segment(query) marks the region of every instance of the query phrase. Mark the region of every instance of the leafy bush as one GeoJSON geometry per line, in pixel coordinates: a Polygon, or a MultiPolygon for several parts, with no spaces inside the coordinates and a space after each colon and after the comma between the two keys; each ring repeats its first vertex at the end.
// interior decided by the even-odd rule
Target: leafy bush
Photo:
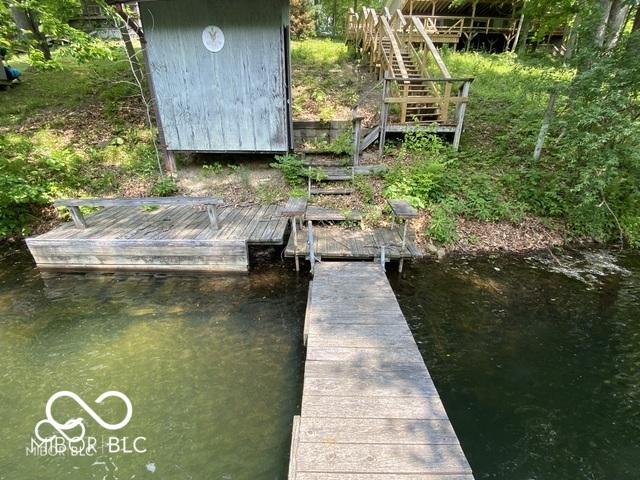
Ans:
{"type": "Polygon", "coordinates": [[[441,160],[418,159],[415,163],[408,165],[397,164],[388,171],[385,176],[385,182],[384,195],[388,198],[401,199],[405,200],[416,208],[425,209],[431,200],[441,196],[441,187],[447,164],[441,160]]]}
{"type": "Polygon", "coordinates": [[[353,184],[354,188],[358,191],[361,196],[364,203],[370,205],[374,203],[374,190],[369,179],[364,175],[355,175],[353,179],[353,184]]]}
{"type": "Polygon", "coordinates": [[[43,207],[49,204],[51,200],[81,186],[82,182],[79,173],[81,158],[73,151],[69,149],[50,150],[47,146],[39,142],[40,138],[30,139],[24,136],[12,135],[0,136],[0,237],[20,233],[25,234],[29,232],[28,225],[34,220],[35,214],[34,208],[43,207]]]}
{"type": "Polygon", "coordinates": [[[445,204],[438,204],[431,210],[431,222],[426,232],[433,240],[445,245],[455,242],[458,238],[456,227],[457,223],[454,215],[450,208],[445,204]]]}
{"type": "Polygon", "coordinates": [[[159,197],[167,197],[176,194],[179,190],[174,178],[169,176],[164,176],[158,178],[151,189],[151,195],[159,197]]]}
{"type": "Polygon", "coordinates": [[[222,172],[223,168],[222,164],[219,162],[215,162],[211,164],[206,164],[202,166],[202,172],[203,176],[208,177],[214,176],[222,172]]]}
{"type": "Polygon", "coordinates": [[[283,156],[275,156],[276,161],[271,163],[270,166],[279,170],[283,173],[285,179],[290,186],[299,187],[302,183],[302,181],[307,179],[310,177],[316,181],[322,180],[324,176],[324,171],[319,168],[310,168],[305,166],[303,160],[295,154],[288,154],[283,156]]]}

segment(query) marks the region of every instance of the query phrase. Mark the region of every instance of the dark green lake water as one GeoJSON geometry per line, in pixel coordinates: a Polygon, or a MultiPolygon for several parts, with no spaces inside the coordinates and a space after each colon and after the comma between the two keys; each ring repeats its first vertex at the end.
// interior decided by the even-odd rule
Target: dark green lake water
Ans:
{"type": "Polygon", "coordinates": [[[635,480],[640,478],[640,255],[587,254],[557,255],[557,261],[545,255],[528,259],[512,257],[484,258],[466,261],[458,259],[430,266],[410,267],[403,282],[394,282],[394,288],[477,479],[538,480],[635,480]]]}
{"type": "Polygon", "coordinates": [[[33,267],[28,253],[4,249],[0,255],[0,317],[0,480],[178,479],[286,479],[292,419],[297,412],[301,389],[303,353],[301,340],[308,280],[283,273],[281,267],[256,272],[249,276],[197,277],[133,275],[55,275],[44,278],[33,267]],[[75,392],[109,423],[118,423],[127,411],[118,399],[106,400],[102,407],[92,402],[105,391],[116,390],[128,396],[134,409],[130,423],[118,432],[106,432],[72,401],[58,400],[54,412],[60,421],[79,416],[87,419],[87,435],[145,436],[146,454],[109,454],[81,457],[50,457],[26,456],[26,449],[37,422],[45,418],[45,404],[51,395],[63,389],[75,392]]]}
{"type": "MultiPolygon", "coordinates": [[[[297,412],[301,390],[303,351],[300,345],[308,279],[279,264],[255,270],[250,276],[208,277],[129,275],[40,275],[24,250],[5,248],[0,250],[0,480],[72,479],[285,479],[292,418],[297,412]],[[127,394],[133,405],[132,420],[117,436],[145,437],[146,452],[78,457],[26,456],[35,425],[45,417],[45,405],[50,396],[60,390],[74,391],[112,424],[122,418],[124,408],[116,398],[97,406],[93,401],[102,393],[113,389],[127,394]]],[[[462,259],[408,266],[403,280],[391,273],[392,283],[477,478],[513,480],[640,479],[640,255],[588,252],[569,255],[462,259]]],[[[62,399],[56,406],[56,417],[87,417],[87,435],[105,433],[74,402],[62,399]]]]}

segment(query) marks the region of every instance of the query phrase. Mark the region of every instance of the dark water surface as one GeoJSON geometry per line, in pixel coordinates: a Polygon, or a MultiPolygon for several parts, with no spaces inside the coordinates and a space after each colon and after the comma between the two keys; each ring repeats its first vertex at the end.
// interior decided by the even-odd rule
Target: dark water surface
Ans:
{"type": "MultiPolygon", "coordinates": [[[[294,277],[278,266],[241,277],[73,274],[42,276],[33,267],[28,252],[0,249],[0,480],[179,479],[286,479],[292,419],[297,412],[301,389],[303,353],[301,339],[308,280],[294,277]],[[36,423],[45,418],[45,405],[50,396],[63,389],[76,393],[108,423],[116,423],[123,419],[127,409],[118,398],[107,399],[102,406],[93,403],[101,393],[116,389],[129,397],[134,411],[129,425],[114,433],[100,428],[74,401],[62,398],[52,407],[58,421],[84,416],[88,436],[145,437],[146,453],[107,453],[82,457],[26,456],[26,451],[36,423]]],[[[42,435],[48,435],[47,426],[42,426],[42,435]]]]}
{"type": "MultiPolygon", "coordinates": [[[[300,345],[308,279],[296,275],[277,261],[246,276],[41,275],[32,265],[28,252],[4,247],[0,251],[0,480],[75,479],[285,479],[291,427],[301,393],[303,351],[300,345]],[[74,391],[106,421],[117,422],[125,410],[117,398],[96,406],[95,397],[108,390],[123,391],[133,403],[132,421],[120,432],[104,432],[74,401],[60,399],[54,413],[62,419],[84,416],[88,435],[145,436],[147,453],[109,453],[87,457],[46,457],[25,455],[36,424],[45,417],[45,404],[51,395],[60,390],[74,391]]],[[[477,478],[513,480],[640,480],[640,255],[587,252],[552,256],[482,258],[410,265],[401,281],[391,273],[392,283],[477,478]]]]}
{"type": "Polygon", "coordinates": [[[640,254],[614,255],[594,251],[568,256],[523,258],[503,257],[448,261],[440,264],[414,266],[409,268],[403,281],[394,283],[394,288],[465,451],[478,479],[530,480],[577,480],[586,479],[635,480],[640,478],[640,254]]]}

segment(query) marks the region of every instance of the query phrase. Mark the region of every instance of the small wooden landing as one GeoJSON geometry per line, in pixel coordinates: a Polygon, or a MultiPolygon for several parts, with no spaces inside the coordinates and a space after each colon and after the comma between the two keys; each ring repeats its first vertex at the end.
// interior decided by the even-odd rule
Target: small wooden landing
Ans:
{"type": "Polygon", "coordinates": [[[289,473],[289,480],[473,480],[472,472],[385,274],[379,265],[371,263],[330,262],[316,265],[311,287],[305,325],[307,348],[301,414],[294,421],[289,473]]]}
{"type": "Polygon", "coordinates": [[[283,245],[288,219],[281,215],[281,207],[274,205],[266,206],[222,207],[219,212],[220,229],[212,229],[207,211],[196,207],[183,206],[163,207],[151,210],[138,207],[107,207],[87,217],[87,229],[78,229],[69,221],[42,235],[27,239],[27,244],[39,267],[49,269],[151,270],[174,271],[248,271],[248,245],[283,245]]]}
{"type": "MultiPolygon", "coordinates": [[[[348,259],[371,260],[381,257],[381,247],[385,246],[385,259],[392,260],[419,258],[423,256],[422,250],[412,241],[408,241],[404,249],[402,249],[402,233],[399,228],[366,230],[348,229],[333,226],[331,227],[314,227],[314,236],[315,256],[324,259],[348,259]]],[[[291,236],[285,251],[285,256],[292,257],[296,254],[303,257],[308,256],[307,235],[307,230],[305,229],[298,234],[297,249],[291,236]]]]}

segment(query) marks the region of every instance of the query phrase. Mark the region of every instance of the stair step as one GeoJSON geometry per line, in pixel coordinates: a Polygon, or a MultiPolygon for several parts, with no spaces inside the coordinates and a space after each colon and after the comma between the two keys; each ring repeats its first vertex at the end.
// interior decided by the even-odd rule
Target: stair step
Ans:
{"type": "Polygon", "coordinates": [[[328,166],[319,169],[325,174],[319,181],[347,181],[352,180],[352,169],[349,167],[328,166]]]}
{"type": "Polygon", "coordinates": [[[332,222],[341,221],[362,221],[362,213],[354,210],[342,211],[337,209],[320,207],[318,206],[311,205],[307,207],[305,215],[305,221],[321,222],[322,221],[332,222]]]}
{"type": "Polygon", "coordinates": [[[312,188],[309,192],[313,195],[348,195],[354,193],[354,189],[352,188],[343,189],[325,188],[312,188]]]}

